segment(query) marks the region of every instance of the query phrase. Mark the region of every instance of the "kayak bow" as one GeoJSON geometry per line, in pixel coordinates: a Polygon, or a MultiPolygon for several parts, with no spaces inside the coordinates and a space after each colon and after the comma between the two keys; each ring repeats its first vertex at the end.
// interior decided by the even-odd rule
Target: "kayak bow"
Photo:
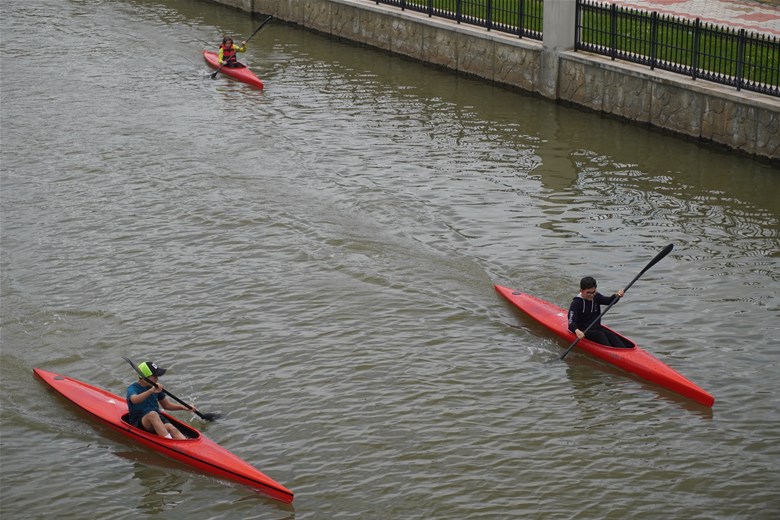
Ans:
{"type": "MultiPolygon", "coordinates": [[[[714,397],[648,352],[636,346],[634,342],[620,335],[626,341],[634,346],[630,348],[620,348],[605,346],[586,339],[579,341],[579,348],[593,356],[673,392],[682,395],[708,407],[713,407],[714,397]]],[[[568,330],[567,313],[564,309],[540,299],[496,284],[495,289],[512,304],[565,340],[572,341],[576,336],[568,330]]]]}
{"type": "Polygon", "coordinates": [[[182,440],[167,439],[130,425],[127,421],[128,409],[126,399],[78,380],[37,368],[34,368],[34,375],[68,400],[109,427],[144,445],[165,455],[213,476],[241,483],[282,502],[291,503],[294,496],[292,492],[229,451],[207,438],[199,431],[167,414],[163,415],[189,438],[182,440]]]}
{"type": "Polygon", "coordinates": [[[249,84],[256,87],[261,90],[265,87],[260,78],[247,67],[220,67],[217,53],[208,50],[204,50],[203,55],[208,65],[215,69],[218,69],[221,73],[239,81],[249,84]]]}

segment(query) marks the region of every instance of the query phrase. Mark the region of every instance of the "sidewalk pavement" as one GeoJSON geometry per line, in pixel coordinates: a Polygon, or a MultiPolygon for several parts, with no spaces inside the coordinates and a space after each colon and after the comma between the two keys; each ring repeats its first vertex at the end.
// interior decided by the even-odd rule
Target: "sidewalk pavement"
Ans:
{"type": "Polygon", "coordinates": [[[698,18],[703,22],[760,33],[780,38],[780,2],[762,3],[751,0],[606,0],[619,6],[647,11],[681,18],[692,19],[698,18]]]}

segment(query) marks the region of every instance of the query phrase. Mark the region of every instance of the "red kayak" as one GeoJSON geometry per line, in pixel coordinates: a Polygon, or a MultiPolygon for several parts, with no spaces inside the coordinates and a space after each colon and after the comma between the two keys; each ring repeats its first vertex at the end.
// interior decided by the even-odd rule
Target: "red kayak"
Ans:
{"type": "Polygon", "coordinates": [[[282,502],[291,503],[294,496],[292,492],[229,451],[221,447],[193,428],[169,415],[164,415],[189,439],[181,440],[167,439],[130,425],[127,421],[128,409],[125,398],[113,394],[101,389],[68,377],[36,368],[33,371],[36,376],[54,390],[103,423],[134,440],[183,463],[217,477],[239,482],[282,502]]]}
{"type": "MultiPolygon", "coordinates": [[[[219,70],[219,74],[223,74],[237,80],[254,86],[262,90],[264,85],[260,78],[247,67],[223,67],[219,70]]],[[[208,50],[204,50],[203,55],[208,65],[215,69],[219,69],[220,66],[217,53],[208,50]]]]}
{"type": "MultiPolygon", "coordinates": [[[[648,352],[636,346],[634,342],[620,335],[623,340],[635,346],[631,348],[619,348],[606,346],[584,339],[577,343],[577,347],[593,356],[673,392],[680,394],[708,407],[713,407],[714,397],[648,352]]],[[[568,330],[567,311],[553,304],[526,294],[504,287],[496,285],[495,289],[515,306],[570,343],[576,340],[576,336],[568,330]]]]}

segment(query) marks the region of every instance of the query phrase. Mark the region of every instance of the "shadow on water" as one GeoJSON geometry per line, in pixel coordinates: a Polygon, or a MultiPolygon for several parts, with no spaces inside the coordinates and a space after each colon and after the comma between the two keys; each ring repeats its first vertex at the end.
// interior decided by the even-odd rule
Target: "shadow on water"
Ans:
{"type": "Polygon", "coordinates": [[[574,389],[574,397],[579,401],[583,402],[590,401],[594,394],[598,393],[603,381],[601,375],[632,380],[649,393],[654,394],[663,401],[676,405],[705,419],[713,419],[713,409],[695,402],[690,399],[660,387],[632,374],[584,355],[573,353],[563,361],[556,357],[550,363],[567,362],[566,373],[574,389]]]}
{"type": "Polygon", "coordinates": [[[172,461],[140,452],[130,451],[115,451],[114,454],[131,462],[133,478],[137,480],[146,491],[138,495],[138,502],[136,509],[147,514],[160,514],[173,509],[186,499],[186,486],[188,479],[178,472],[183,469],[172,461]],[[166,471],[159,471],[160,467],[166,471]]]}
{"type": "MultiPolygon", "coordinates": [[[[213,478],[193,471],[189,468],[173,460],[149,452],[132,450],[134,451],[113,451],[115,455],[132,463],[133,471],[133,477],[148,491],[140,497],[138,509],[148,514],[159,514],[174,508],[180,503],[189,499],[188,494],[192,492],[186,488],[190,479],[188,473],[206,478],[218,486],[242,487],[238,484],[213,478]]],[[[247,492],[245,496],[239,498],[237,502],[252,500],[261,500],[264,504],[273,505],[280,511],[293,513],[294,509],[293,504],[284,504],[266,497],[260,493],[243,487],[247,492]]],[[[293,514],[279,518],[294,518],[293,514]]]]}

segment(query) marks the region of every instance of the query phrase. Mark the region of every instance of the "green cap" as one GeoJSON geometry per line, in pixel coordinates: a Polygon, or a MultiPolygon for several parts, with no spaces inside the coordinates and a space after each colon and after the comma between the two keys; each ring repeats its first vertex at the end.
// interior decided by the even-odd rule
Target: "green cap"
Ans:
{"type": "Polygon", "coordinates": [[[150,361],[146,361],[148,362],[143,362],[138,365],[138,368],[144,377],[161,376],[166,373],[167,369],[162,368],[150,361]]]}

